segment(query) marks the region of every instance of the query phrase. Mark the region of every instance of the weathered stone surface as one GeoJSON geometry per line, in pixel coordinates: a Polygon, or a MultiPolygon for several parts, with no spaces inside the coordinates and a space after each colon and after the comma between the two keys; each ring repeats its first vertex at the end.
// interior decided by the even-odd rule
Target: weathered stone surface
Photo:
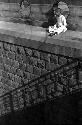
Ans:
{"type": "Polygon", "coordinates": [[[10,70],[11,66],[4,64],[4,70],[7,72],[11,72],[11,68],[10,70]]]}
{"type": "Polygon", "coordinates": [[[36,75],[40,76],[41,74],[41,69],[36,67],[34,67],[33,70],[34,75],[36,75]]]}
{"type": "Polygon", "coordinates": [[[16,74],[16,68],[14,67],[10,67],[9,73],[10,72],[14,74],[16,74]]]}
{"type": "Polygon", "coordinates": [[[73,56],[74,58],[78,58],[82,56],[81,53],[80,49],[78,49],[74,48],[73,51],[73,56]]]}
{"type": "Polygon", "coordinates": [[[17,49],[17,53],[20,54],[25,54],[25,52],[24,47],[18,46],[17,49]]]}
{"type": "Polygon", "coordinates": [[[56,69],[56,65],[54,63],[50,63],[46,62],[46,70],[50,70],[48,71],[54,70],[55,67],[56,69]]]}
{"type": "Polygon", "coordinates": [[[26,64],[26,69],[24,69],[28,72],[33,73],[33,66],[28,64],[26,64]]]}
{"type": "Polygon", "coordinates": [[[32,56],[32,50],[27,48],[25,48],[25,51],[28,56],[32,56]]]}
{"type": "Polygon", "coordinates": [[[54,55],[51,55],[50,58],[50,62],[56,64],[58,64],[58,56],[54,55]]]}
{"type": "Polygon", "coordinates": [[[19,69],[17,69],[17,75],[23,77],[23,71],[19,69]]]}
{"type": "Polygon", "coordinates": [[[12,46],[11,44],[10,49],[12,52],[17,52],[17,46],[13,45],[12,46]]]}
{"type": "Polygon", "coordinates": [[[45,53],[41,52],[40,55],[41,60],[44,60],[50,62],[50,54],[45,53]]]}
{"type": "Polygon", "coordinates": [[[27,70],[26,69],[26,64],[22,62],[23,63],[19,63],[19,69],[21,69],[23,71],[27,70]]]}
{"type": "Polygon", "coordinates": [[[0,70],[4,70],[4,64],[2,63],[0,63],[0,70]]]}
{"type": "Polygon", "coordinates": [[[71,47],[65,47],[65,56],[70,56],[68,57],[72,56],[72,54],[71,47]]]}
{"type": "Polygon", "coordinates": [[[16,56],[16,61],[21,62],[22,62],[22,56],[21,55],[17,53],[16,56]]]}
{"type": "Polygon", "coordinates": [[[36,58],[40,58],[40,52],[36,50],[33,50],[33,55],[32,56],[36,58]]]}
{"type": "Polygon", "coordinates": [[[0,63],[3,63],[3,59],[4,58],[0,57],[0,63]]]}
{"type": "Polygon", "coordinates": [[[45,69],[45,61],[44,60],[40,60],[40,58],[37,62],[37,67],[40,68],[45,69]]]}
{"type": "Polygon", "coordinates": [[[59,65],[63,65],[67,63],[67,59],[63,57],[59,57],[59,62],[58,60],[59,65]]]}
{"type": "Polygon", "coordinates": [[[11,59],[15,60],[15,53],[11,52],[8,52],[8,57],[11,59]]]}
{"type": "Polygon", "coordinates": [[[15,79],[13,80],[16,84],[17,83],[21,84],[21,77],[20,77],[16,75],[13,77],[15,79]]]}
{"type": "Polygon", "coordinates": [[[29,64],[35,66],[37,66],[37,59],[32,57],[30,57],[29,64]]]}
{"type": "Polygon", "coordinates": [[[41,72],[42,76],[43,75],[49,72],[45,69],[42,69],[41,72]]]}
{"type": "Polygon", "coordinates": [[[59,46],[59,54],[64,55],[65,55],[65,47],[63,46],[59,46]]]}
{"type": "Polygon", "coordinates": [[[24,72],[23,75],[24,79],[26,79],[30,80],[30,73],[28,72],[24,72]]]}
{"type": "Polygon", "coordinates": [[[10,44],[4,43],[4,48],[5,50],[10,51],[10,44]]]}
{"type": "Polygon", "coordinates": [[[3,42],[0,41],[0,49],[3,49],[3,42]]]}

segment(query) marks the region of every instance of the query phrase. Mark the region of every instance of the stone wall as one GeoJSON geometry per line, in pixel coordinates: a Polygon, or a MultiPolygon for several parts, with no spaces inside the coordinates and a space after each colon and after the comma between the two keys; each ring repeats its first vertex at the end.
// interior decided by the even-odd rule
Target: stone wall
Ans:
{"type": "MultiPolygon", "coordinates": [[[[46,42],[41,39],[37,38],[40,37],[41,37],[42,32],[38,30],[41,28],[39,27],[35,34],[31,34],[28,39],[27,33],[26,36],[27,36],[25,39],[25,34],[24,30],[20,35],[20,31],[18,31],[18,33],[16,28],[16,32],[12,30],[14,29],[13,28],[11,24],[9,25],[8,23],[8,25],[13,32],[9,31],[9,29],[6,29],[6,25],[4,31],[0,29],[0,96],[14,89],[23,85],[24,84],[28,84],[28,81],[32,81],[31,80],[36,78],[60,66],[70,62],[73,59],[68,59],[68,57],[80,58],[82,57],[82,53],[81,42],[78,43],[79,47],[77,46],[74,47],[76,41],[70,42],[69,47],[66,40],[65,42],[61,40],[60,41],[56,40],[53,39],[55,38],[49,38],[49,36],[46,40],[46,42]],[[41,33],[37,36],[37,31],[41,33]],[[23,38],[21,37],[22,35],[23,37],[23,38]]],[[[78,116],[75,115],[77,106],[81,106],[82,105],[80,101],[79,104],[80,105],[75,105],[74,98],[63,98],[66,100],[61,100],[58,102],[54,104],[50,102],[45,104],[44,108],[43,110],[43,106],[39,108],[41,109],[42,107],[42,115],[43,117],[43,112],[47,123],[52,121],[52,123],[76,123],[77,119],[78,116]]],[[[14,113],[14,117],[12,114],[11,117],[13,119],[9,120],[10,118],[10,116],[7,120],[8,124],[10,121],[10,124],[14,121],[16,120],[17,123],[22,120],[18,120],[24,118],[24,122],[28,122],[26,118],[25,120],[24,116],[29,119],[32,118],[36,120],[36,122],[37,122],[35,113],[36,115],[37,113],[38,118],[41,118],[41,116],[39,116],[40,110],[38,114],[37,110],[37,105],[35,109],[36,110],[31,110],[31,112],[29,108],[29,113],[25,111],[26,112],[26,116],[24,115],[18,115],[14,113]],[[28,113],[29,115],[29,116],[27,115],[28,113]]],[[[20,96],[20,90],[19,93],[17,93],[13,92],[14,101],[13,102],[17,101],[15,100],[15,96],[20,96]]],[[[0,105],[3,106],[3,100],[0,100],[0,105]]],[[[0,113],[4,114],[4,107],[3,107],[1,112],[0,113]]],[[[1,123],[1,125],[3,121],[3,125],[4,125],[4,119],[1,123]]],[[[22,108],[21,104],[19,107],[22,108]]],[[[80,122],[81,120],[81,115],[80,117],[80,122]]],[[[18,23],[16,26],[18,26],[19,27],[18,23]]],[[[33,97],[35,96],[37,95],[33,95],[33,97]]],[[[34,31],[30,32],[33,33],[33,32],[34,31]]],[[[81,74],[80,78],[82,76],[81,74]]],[[[32,29],[33,31],[33,26],[32,29]]],[[[32,93],[35,94],[37,93],[32,93]]],[[[14,105],[15,107],[15,102],[14,105]]]]}
{"type": "MultiPolygon", "coordinates": [[[[47,53],[47,51],[43,52],[43,51],[36,50],[32,48],[25,47],[12,44],[1,41],[0,42],[0,95],[4,94],[9,91],[23,85],[28,83],[28,81],[32,80],[48,72],[49,71],[53,70],[58,67],[66,63],[68,63],[66,62],[71,60],[64,57],[60,57],[56,55],[51,53],[47,53]]],[[[62,50],[61,50],[62,48],[58,46],[59,48],[60,54],[62,50]]],[[[55,46],[56,48],[58,47],[56,46],[55,46]]]]}

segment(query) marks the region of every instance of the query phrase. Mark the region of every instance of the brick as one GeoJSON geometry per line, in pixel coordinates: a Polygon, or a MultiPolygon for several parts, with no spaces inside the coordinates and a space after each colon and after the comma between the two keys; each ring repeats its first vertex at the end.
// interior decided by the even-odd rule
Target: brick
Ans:
{"type": "Polygon", "coordinates": [[[23,71],[27,70],[26,69],[26,64],[24,63],[19,63],[19,68],[23,71]]]}
{"type": "Polygon", "coordinates": [[[32,50],[27,48],[25,48],[25,51],[28,56],[32,56],[32,50]]]}
{"type": "Polygon", "coordinates": [[[46,98],[46,91],[44,87],[45,86],[41,86],[40,84],[39,88],[39,92],[40,96],[44,98],[45,96],[46,98]]]}
{"type": "Polygon", "coordinates": [[[22,84],[21,83],[21,77],[20,77],[16,75],[14,76],[14,80],[12,80],[16,83],[22,84]]]}
{"type": "Polygon", "coordinates": [[[8,79],[3,77],[2,76],[1,82],[5,84],[9,83],[8,82],[8,79]]]}
{"type": "Polygon", "coordinates": [[[2,76],[6,78],[8,77],[8,75],[6,71],[2,71],[2,76]]]}
{"type": "Polygon", "coordinates": [[[15,59],[17,60],[15,61],[22,62],[23,61],[22,56],[20,54],[16,54],[15,59]]]}
{"type": "Polygon", "coordinates": [[[28,64],[26,66],[26,71],[32,73],[33,73],[33,66],[28,64]]]}
{"type": "Polygon", "coordinates": [[[12,81],[11,80],[11,84],[10,89],[12,90],[19,87],[19,83],[12,81]]]}
{"type": "Polygon", "coordinates": [[[28,72],[24,72],[23,77],[25,79],[31,80],[30,79],[30,73],[28,72]]]}
{"type": "Polygon", "coordinates": [[[35,79],[35,75],[30,73],[30,78],[31,80],[35,79]]]}
{"type": "Polygon", "coordinates": [[[0,70],[0,76],[2,76],[2,71],[4,70],[0,70]]]}
{"type": "Polygon", "coordinates": [[[23,77],[23,71],[19,69],[15,70],[17,71],[17,75],[23,77]]]}
{"type": "Polygon", "coordinates": [[[11,67],[12,64],[11,59],[7,58],[3,58],[3,60],[6,65],[10,65],[11,67]]]}
{"type": "Polygon", "coordinates": [[[3,57],[8,58],[8,53],[10,52],[5,50],[2,52],[3,56],[3,57]]]}
{"type": "Polygon", "coordinates": [[[8,73],[8,76],[9,80],[14,80],[14,74],[10,73],[8,73]]]}
{"type": "Polygon", "coordinates": [[[33,66],[37,66],[37,59],[36,58],[30,57],[29,64],[33,66]]]}
{"type": "Polygon", "coordinates": [[[34,100],[38,98],[38,95],[37,90],[33,90],[31,93],[32,99],[34,100]]]}
{"type": "Polygon", "coordinates": [[[30,80],[26,79],[23,78],[22,81],[23,84],[28,84],[28,81],[30,80]]]}
{"type": "Polygon", "coordinates": [[[14,65],[12,65],[16,68],[19,68],[19,62],[18,61],[14,61],[14,65]]]}
{"type": "Polygon", "coordinates": [[[39,76],[40,75],[35,75],[34,73],[34,79],[38,78],[39,76]]]}
{"type": "Polygon", "coordinates": [[[26,63],[27,63],[27,61],[26,57],[27,59],[26,55],[23,55],[22,58],[23,62],[26,63]]]}
{"type": "Polygon", "coordinates": [[[16,68],[14,67],[10,67],[10,72],[14,74],[16,74],[16,68]]]}
{"type": "Polygon", "coordinates": [[[0,48],[0,56],[3,56],[3,49],[0,48]]]}
{"type": "Polygon", "coordinates": [[[17,46],[15,45],[10,45],[10,49],[12,52],[16,52],[17,50],[17,46]]]}
{"type": "Polygon", "coordinates": [[[53,82],[53,84],[49,84],[47,87],[47,94],[50,94],[55,91],[54,84],[53,82]]]}
{"type": "Polygon", "coordinates": [[[41,74],[41,69],[36,67],[34,67],[33,70],[33,74],[40,76],[41,74]]]}
{"type": "Polygon", "coordinates": [[[33,52],[32,56],[39,59],[40,57],[40,52],[36,50],[33,50],[33,52]]]}
{"type": "Polygon", "coordinates": [[[3,63],[3,59],[4,58],[0,57],[0,63],[3,63]]]}
{"type": "Polygon", "coordinates": [[[3,42],[0,42],[0,49],[3,49],[3,42]]]}
{"type": "Polygon", "coordinates": [[[4,43],[4,49],[8,51],[10,51],[10,44],[6,43],[4,43]]]}
{"type": "Polygon", "coordinates": [[[58,61],[59,65],[63,65],[67,63],[67,59],[63,57],[59,57],[59,63],[58,61]]]}
{"type": "Polygon", "coordinates": [[[79,71],[79,81],[82,82],[82,71],[79,71]]]}
{"type": "Polygon", "coordinates": [[[8,55],[8,57],[11,59],[15,60],[15,53],[14,52],[10,52],[9,50],[8,55]]]}
{"type": "Polygon", "coordinates": [[[43,75],[49,72],[45,69],[41,69],[41,75],[43,75]]]}
{"type": "Polygon", "coordinates": [[[20,54],[25,54],[24,48],[20,46],[17,46],[17,53],[20,54]]]}
{"type": "Polygon", "coordinates": [[[11,66],[17,68],[19,68],[19,62],[14,60],[11,60],[11,66]]]}
{"type": "Polygon", "coordinates": [[[5,64],[4,66],[4,70],[7,72],[10,72],[10,66],[5,64]]]}
{"type": "Polygon", "coordinates": [[[51,55],[50,58],[50,62],[56,64],[58,64],[58,56],[54,55],[51,55]]]}
{"type": "Polygon", "coordinates": [[[4,70],[4,64],[2,63],[0,63],[0,70],[4,70]]]}
{"type": "Polygon", "coordinates": [[[30,56],[26,56],[26,63],[29,64],[30,60],[30,56]]]}
{"type": "Polygon", "coordinates": [[[57,84],[57,90],[61,92],[63,92],[63,85],[59,84],[57,84]]]}
{"type": "Polygon", "coordinates": [[[44,81],[43,85],[47,85],[51,84],[52,81],[50,79],[46,79],[48,80],[44,81]]]}
{"type": "Polygon", "coordinates": [[[50,63],[46,62],[46,70],[50,70],[49,71],[53,70],[58,66],[56,64],[52,63],[50,63]]]}
{"type": "Polygon", "coordinates": [[[50,62],[50,54],[45,53],[41,52],[40,55],[40,59],[43,60],[50,62]]]}
{"type": "Polygon", "coordinates": [[[37,67],[39,68],[43,68],[41,69],[45,68],[45,61],[43,60],[38,60],[37,63],[37,67]]]}

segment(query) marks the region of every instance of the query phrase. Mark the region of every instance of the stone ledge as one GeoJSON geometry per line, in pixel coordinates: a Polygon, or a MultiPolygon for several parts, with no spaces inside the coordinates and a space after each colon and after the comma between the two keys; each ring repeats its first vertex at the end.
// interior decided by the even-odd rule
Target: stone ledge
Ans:
{"type": "Polygon", "coordinates": [[[45,44],[47,44],[53,46],[54,44],[56,45],[68,47],[79,49],[82,49],[82,41],[81,43],[82,37],[82,32],[68,31],[64,32],[66,33],[61,33],[61,34],[57,36],[49,37],[47,33],[46,34],[46,29],[45,29],[41,27],[37,27],[23,24],[8,22],[1,21],[0,24],[0,40],[4,40],[3,41],[15,44],[24,45],[22,46],[32,47],[38,49],[38,48],[40,49],[44,48],[44,50],[48,48],[45,48],[45,44]]]}

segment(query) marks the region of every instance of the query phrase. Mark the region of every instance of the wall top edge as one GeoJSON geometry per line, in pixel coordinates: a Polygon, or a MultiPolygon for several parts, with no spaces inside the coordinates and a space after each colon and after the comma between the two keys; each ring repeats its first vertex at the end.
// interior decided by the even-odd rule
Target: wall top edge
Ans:
{"type": "Polygon", "coordinates": [[[0,40],[3,41],[11,43],[16,44],[24,45],[28,47],[30,46],[33,47],[35,46],[37,48],[45,44],[53,45],[57,45],[62,46],[69,47],[73,48],[82,49],[82,32],[70,31],[66,31],[65,33],[61,33],[61,34],[57,36],[49,37],[46,31],[47,30],[41,27],[30,26],[28,25],[22,24],[18,24],[10,22],[8,22],[0,21],[0,40]],[[18,40],[19,39],[21,40],[18,40]]]}

